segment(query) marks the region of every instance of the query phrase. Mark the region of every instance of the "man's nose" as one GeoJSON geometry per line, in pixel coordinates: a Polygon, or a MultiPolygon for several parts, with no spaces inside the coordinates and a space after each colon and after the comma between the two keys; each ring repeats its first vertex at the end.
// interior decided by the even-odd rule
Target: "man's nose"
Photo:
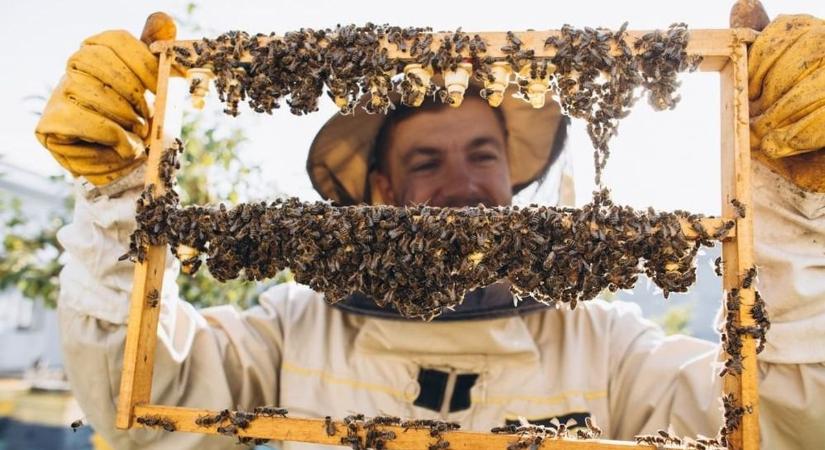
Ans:
{"type": "Polygon", "coordinates": [[[472,172],[466,163],[450,161],[444,173],[445,177],[442,181],[441,198],[442,202],[447,203],[442,206],[475,206],[482,198],[479,180],[474,177],[472,172]]]}

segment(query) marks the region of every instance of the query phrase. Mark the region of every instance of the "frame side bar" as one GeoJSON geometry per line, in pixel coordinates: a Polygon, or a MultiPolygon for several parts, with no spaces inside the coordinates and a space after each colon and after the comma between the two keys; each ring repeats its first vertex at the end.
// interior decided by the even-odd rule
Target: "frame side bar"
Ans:
{"type": "MultiPolygon", "coordinates": [[[[157,329],[160,307],[149,307],[147,303],[147,294],[156,292],[159,302],[167,251],[167,245],[148,247],[145,262],[136,263],[131,299],[116,420],[116,426],[122,429],[129,428],[132,424],[134,405],[149,403],[157,336],[157,329]]],[[[164,147],[164,122],[169,78],[172,64],[172,57],[167,53],[161,53],[159,61],[157,85],[150,135],[150,146],[145,181],[146,186],[154,184],[156,195],[163,195],[164,188],[159,178],[159,167],[164,147]]]]}
{"type": "MultiPolygon", "coordinates": [[[[751,168],[748,99],[747,49],[745,43],[736,40],[732,43],[733,53],[730,61],[721,72],[722,122],[722,187],[723,191],[722,208],[723,216],[734,217],[736,213],[730,202],[735,197],[747,207],[746,217],[737,219],[736,237],[723,242],[722,248],[724,264],[723,286],[726,291],[739,287],[739,308],[735,315],[734,327],[747,327],[755,325],[750,311],[754,303],[754,288],[740,288],[745,274],[754,265],[752,204],[751,197],[751,168]]],[[[724,394],[732,396],[737,407],[745,408],[739,425],[728,438],[730,449],[758,450],[760,443],[758,405],[758,375],[755,338],[746,333],[741,336],[743,369],[741,374],[728,373],[724,378],[724,394]]]]}

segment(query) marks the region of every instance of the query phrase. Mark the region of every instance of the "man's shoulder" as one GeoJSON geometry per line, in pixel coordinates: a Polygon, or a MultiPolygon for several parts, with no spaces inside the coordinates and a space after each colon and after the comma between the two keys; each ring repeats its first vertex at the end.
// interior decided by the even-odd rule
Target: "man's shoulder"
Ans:
{"type": "Polygon", "coordinates": [[[565,320],[601,320],[619,317],[626,317],[635,316],[641,318],[642,315],[640,307],[634,303],[623,301],[607,301],[600,299],[594,299],[578,303],[575,309],[571,309],[569,304],[563,304],[556,308],[549,308],[543,311],[543,316],[553,316],[562,318],[565,320]]]}
{"type": "Polygon", "coordinates": [[[314,291],[305,285],[291,281],[273,285],[262,292],[261,298],[273,301],[296,299],[300,301],[314,297],[323,297],[320,293],[314,291]]]}
{"type": "Polygon", "coordinates": [[[640,307],[636,304],[622,301],[607,301],[596,299],[579,303],[574,311],[566,303],[557,308],[549,308],[539,313],[525,316],[525,320],[529,323],[534,323],[537,328],[543,330],[577,330],[577,335],[588,331],[601,335],[619,332],[626,332],[633,329],[656,327],[653,323],[643,318],[640,307]]]}
{"type": "Polygon", "coordinates": [[[274,313],[275,317],[279,317],[284,326],[289,326],[300,323],[302,327],[327,324],[333,321],[342,319],[343,312],[339,309],[330,305],[325,299],[323,294],[315,291],[305,285],[293,282],[287,282],[270,287],[259,296],[259,303],[261,307],[274,313]]]}
{"type": "Polygon", "coordinates": [[[317,305],[325,305],[323,295],[309,288],[308,286],[293,282],[285,282],[270,287],[260,294],[259,303],[266,308],[273,308],[283,312],[292,311],[300,311],[317,307],[317,305]]]}

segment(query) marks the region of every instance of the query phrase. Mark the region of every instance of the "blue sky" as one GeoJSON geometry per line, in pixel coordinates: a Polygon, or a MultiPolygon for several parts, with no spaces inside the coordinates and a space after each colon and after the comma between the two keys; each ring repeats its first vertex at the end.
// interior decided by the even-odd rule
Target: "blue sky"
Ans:
{"type": "MultiPolygon", "coordinates": [[[[482,3],[446,1],[364,2],[318,0],[301,2],[261,1],[200,2],[195,18],[205,29],[195,33],[182,28],[178,38],[209,36],[234,28],[255,32],[282,32],[303,27],[323,27],[343,23],[375,22],[449,29],[462,26],[465,31],[542,29],[559,28],[564,24],[617,27],[627,19],[631,29],[666,28],[671,22],[684,21],[692,28],[726,28],[731,1],[708,0],[682,1],[619,1],[531,2],[484,2],[486,7],[470,6],[482,3]]],[[[0,98],[4,107],[0,111],[0,153],[4,161],[44,175],[60,173],[61,169],[36,142],[33,132],[42,101],[28,96],[44,95],[59,81],[66,59],[85,37],[105,29],[122,28],[138,34],[147,15],[159,9],[182,17],[187,2],[175,1],[93,1],[57,2],[4,0],[0,20],[0,36],[6,44],[0,98]]],[[[631,205],[719,213],[719,172],[718,77],[714,74],[692,74],[684,77],[681,104],[674,111],[653,113],[643,100],[620,127],[619,136],[614,140],[606,177],[617,201],[631,205]]],[[[245,161],[265,163],[279,190],[308,199],[316,198],[304,171],[304,156],[317,128],[334,112],[331,102],[325,102],[320,112],[299,118],[282,111],[272,116],[257,116],[247,111],[240,119],[222,118],[222,124],[242,126],[251,140],[242,151],[245,161]]],[[[575,122],[569,142],[579,202],[586,201],[592,188],[592,150],[582,125],[575,122]]],[[[769,14],[805,12],[825,18],[825,1],[764,1],[769,14]]]]}

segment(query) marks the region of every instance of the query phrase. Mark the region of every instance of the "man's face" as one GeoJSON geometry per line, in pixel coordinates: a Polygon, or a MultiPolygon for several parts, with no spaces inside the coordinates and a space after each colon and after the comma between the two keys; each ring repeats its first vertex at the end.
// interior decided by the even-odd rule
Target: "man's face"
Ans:
{"type": "Polygon", "coordinates": [[[385,151],[385,170],[374,174],[376,187],[386,201],[394,205],[424,204],[447,207],[475,206],[480,203],[488,206],[509,205],[512,199],[511,185],[504,133],[502,125],[491,108],[480,99],[467,98],[459,108],[444,108],[424,110],[417,112],[395,124],[390,132],[385,151]]]}

